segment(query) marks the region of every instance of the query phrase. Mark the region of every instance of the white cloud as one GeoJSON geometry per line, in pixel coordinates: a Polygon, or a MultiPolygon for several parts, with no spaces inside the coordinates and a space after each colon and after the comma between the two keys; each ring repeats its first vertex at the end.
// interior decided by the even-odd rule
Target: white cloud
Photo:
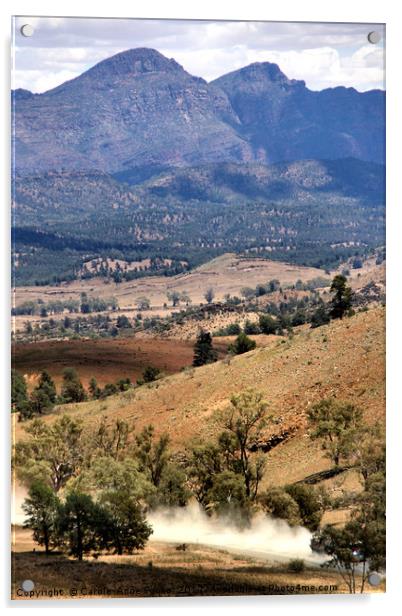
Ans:
{"type": "Polygon", "coordinates": [[[63,83],[76,77],[76,72],[65,70],[44,72],[40,71],[31,70],[29,71],[25,71],[21,75],[17,70],[15,78],[15,87],[22,87],[26,89],[30,89],[35,92],[43,92],[51,89],[63,83]],[[31,88],[29,84],[35,84],[35,89],[31,88]]]}
{"type": "MultiPolygon", "coordinates": [[[[268,61],[278,64],[283,72],[290,78],[304,80],[310,89],[315,90],[342,85],[349,87],[355,87],[359,90],[364,90],[383,87],[383,72],[381,64],[378,60],[372,62],[372,56],[362,49],[349,57],[342,57],[336,49],[326,47],[296,51],[278,51],[274,49],[258,50],[249,49],[244,45],[236,45],[226,49],[212,49],[176,52],[175,59],[179,62],[192,74],[202,76],[209,81],[214,79],[229,71],[238,69],[251,63],[268,61]]],[[[170,50],[161,50],[168,55],[170,50]]]]}
{"type": "Polygon", "coordinates": [[[154,47],[169,57],[173,57],[191,73],[209,80],[253,62],[269,61],[278,63],[288,77],[305,80],[310,89],[320,89],[337,85],[352,86],[359,90],[384,87],[383,44],[374,46],[367,43],[367,33],[375,28],[385,35],[382,25],[352,24],[240,22],[203,22],[172,20],[143,20],[56,18],[16,18],[15,85],[38,92],[63,82],[66,74],[70,78],[80,74],[101,60],[126,49],[137,47],[154,47]],[[31,23],[35,29],[34,35],[28,39],[21,36],[19,29],[23,23],[31,23]]]}

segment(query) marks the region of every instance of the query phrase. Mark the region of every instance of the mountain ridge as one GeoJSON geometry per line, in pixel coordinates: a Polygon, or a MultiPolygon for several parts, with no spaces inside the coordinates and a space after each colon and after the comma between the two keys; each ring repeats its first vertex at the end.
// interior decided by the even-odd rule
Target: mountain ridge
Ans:
{"type": "Polygon", "coordinates": [[[225,91],[240,121],[241,133],[253,147],[254,152],[266,152],[266,162],[308,158],[329,159],[352,157],[370,161],[383,163],[385,159],[384,101],[386,93],[376,90],[361,93],[354,89],[341,86],[315,91],[308,89],[304,81],[288,79],[277,66],[269,63],[255,63],[217,78],[212,83],[225,91]]]}
{"type": "MultiPolygon", "coordinates": [[[[291,85],[297,85],[306,86],[305,80],[289,78],[283,73],[278,64],[271,61],[253,62],[238,69],[233,70],[209,81],[201,77],[192,75],[181,65],[173,58],[169,59],[155,49],[144,47],[142,48],[132,48],[109,57],[102,60],[75,77],[54,87],[39,93],[35,93],[25,88],[18,88],[10,90],[13,93],[26,93],[27,95],[38,96],[54,91],[64,85],[82,77],[88,74],[93,74],[103,67],[127,66],[127,72],[131,72],[127,63],[128,58],[141,61],[147,61],[153,58],[161,60],[161,66],[177,67],[196,79],[208,84],[212,84],[221,79],[239,73],[248,73],[251,69],[266,68],[271,72],[272,81],[284,81],[291,85]]],[[[317,90],[307,88],[310,92],[337,91],[351,91],[361,94],[366,94],[374,92],[379,92],[384,93],[385,91],[379,88],[373,88],[369,90],[360,91],[352,86],[337,85],[317,90]]],[[[149,69],[142,72],[153,72],[149,69]]]]}
{"type": "Polygon", "coordinates": [[[204,79],[192,75],[173,59],[169,59],[155,49],[137,48],[121,52],[98,63],[77,77],[41,94],[19,89],[12,93],[15,116],[14,139],[16,171],[26,173],[65,169],[70,170],[96,170],[113,173],[146,165],[193,165],[217,162],[260,162],[265,163],[312,158],[344,158],[350,156],[379,163],[384,161],[383,126],[384,97],[382,92],[376,90],[360,93],[353,89],[337,88],[316,92],[309,90],[301,80],[288,79],[277,64],[268,62],[254,63],[207,83],[204,79]]]}

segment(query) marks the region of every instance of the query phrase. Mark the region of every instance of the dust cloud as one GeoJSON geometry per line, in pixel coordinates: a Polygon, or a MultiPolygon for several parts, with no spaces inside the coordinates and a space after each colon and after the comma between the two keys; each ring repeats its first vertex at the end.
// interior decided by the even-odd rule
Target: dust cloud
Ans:
{"type": "Polygon", "coordinates": [[[148,515],[148,520],[153,528],[153,533],[150,538],[151,541],[158,541],[178,543],[199,544],[226,549],[233,552],[244,554],[253,555],[270,560],[287,560],[293,558],[301,558],[317,564],[323,559],[311,551],[310,544],[312,534],[304,527],[290,527],[285,521],[267,517],[262,513],[255,516],[251,521],[251,525],[243,530],[239,530],[235,523],[228,518],[208,517],[196,503],[183,508],[166,509],[152,512],[148,515]]]}
{"type": "MultiPolygon", "coordinates": [[[[182,508],[169,508],[148,512],[147,518],[153,529],[150,541],[184,544],[197,544],[224,549],[235,553],[253,556],[271,561],[284,561],[294,558],[301,558],[312,564],[320,564],[325,559],[310,549],[311,533],[304,527],[290,527],[285,521],[268,517],[262,513],[255,515],[251,521],[250,525],[241,531],[234,521],[227,517],[208,517],[197,503],[192,503],[182,508]]],[[[17,486],[12,499],[11,521],[15,524],[24,524],[24,513],[21,506],[26,496],[26,490],[17,486]]]]}
{"type": "Polygon", "coordinates": [[[11,523],[13,524],[22,525],[24,521],[25,517],[22,507],[24,500],[27,496],[27,490],[19,486],[15,486],[12,491],[11,500],[11,523]]]}

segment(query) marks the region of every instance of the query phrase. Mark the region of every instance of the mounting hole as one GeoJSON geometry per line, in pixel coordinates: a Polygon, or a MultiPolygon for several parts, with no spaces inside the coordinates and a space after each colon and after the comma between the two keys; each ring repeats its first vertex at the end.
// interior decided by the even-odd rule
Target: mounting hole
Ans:
{"type": "Polygon", "coordinates": [[[381,582],[381,578],[379,574],[375,572],[371,572],[368,577],[368,581],[371,586],[378,586],[380,583],[381,582]]]}
{"type": "Polygon", "coordinates": [[[380,32],[376,31],[373,31],[369,33],[367,37],[368,41],[372,44],[376,44],[380,42],[381,38],[381,36],[380,32]]]}
{"type": "Polygon", "coordinates": [[[31,580],[24,580],[22,583],[22,588],[25,592],[29,592],[33,590],[35,586],[33,581],[31,580]]]}
{"type": "Polygon", "coordinates": [[[33,35],[34,31],[33,27],[29,24],[24,24],[20,29],[21,34],[26,37],[30,37],[33,35]]]}

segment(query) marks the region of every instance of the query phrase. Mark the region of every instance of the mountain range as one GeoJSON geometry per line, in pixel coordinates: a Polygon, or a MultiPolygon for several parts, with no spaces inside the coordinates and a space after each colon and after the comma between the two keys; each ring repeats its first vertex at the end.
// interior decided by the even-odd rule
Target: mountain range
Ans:
{"type": "Polygon", "coordinates": [[[173,59],[168,59],[154,49],[138,48],[120,53],[99,63],[78,77],[42,94],[19,90],[13,91],[14,129],[16,172],[27,173],[55,170],[96,170],[111,173],[127,172],[132,169],[164,165],[196,165],[214,162],[258,162],[266,164],[303,159],[335,159],[349,157],[384,163],[384,92],[379,90],[360,93],[352,88],[337,87],[315,92],[307,88],[304,81],[288,79],[275,63],[255,63],[221,77],[209,83],[188,73],[173,59]]]}
{"type": "Polygon", "coordinates": [[[155,50],[139,48],[120,53],[97,64],[82,75],[40,95],[19,89],[12,92],[13,116],[13,181],[14,275],[16,284],[46,283],[75,278],[85,260],[101,256],[135,260],[160,256],[173,262],[166,275],[180,272],[184,261],[191,267],[225,252],[254,252],[261,256],[326,268],[357,253],[363,254],[384,244],[384,116],[385,92],[377,90],[361,93],[352,88],[337,87],[316,92],[308,89],[303,81],[288,79],[275,63],[254,63],[209,83],[186,72],[174,59],[168,59],[155,50]]]}

